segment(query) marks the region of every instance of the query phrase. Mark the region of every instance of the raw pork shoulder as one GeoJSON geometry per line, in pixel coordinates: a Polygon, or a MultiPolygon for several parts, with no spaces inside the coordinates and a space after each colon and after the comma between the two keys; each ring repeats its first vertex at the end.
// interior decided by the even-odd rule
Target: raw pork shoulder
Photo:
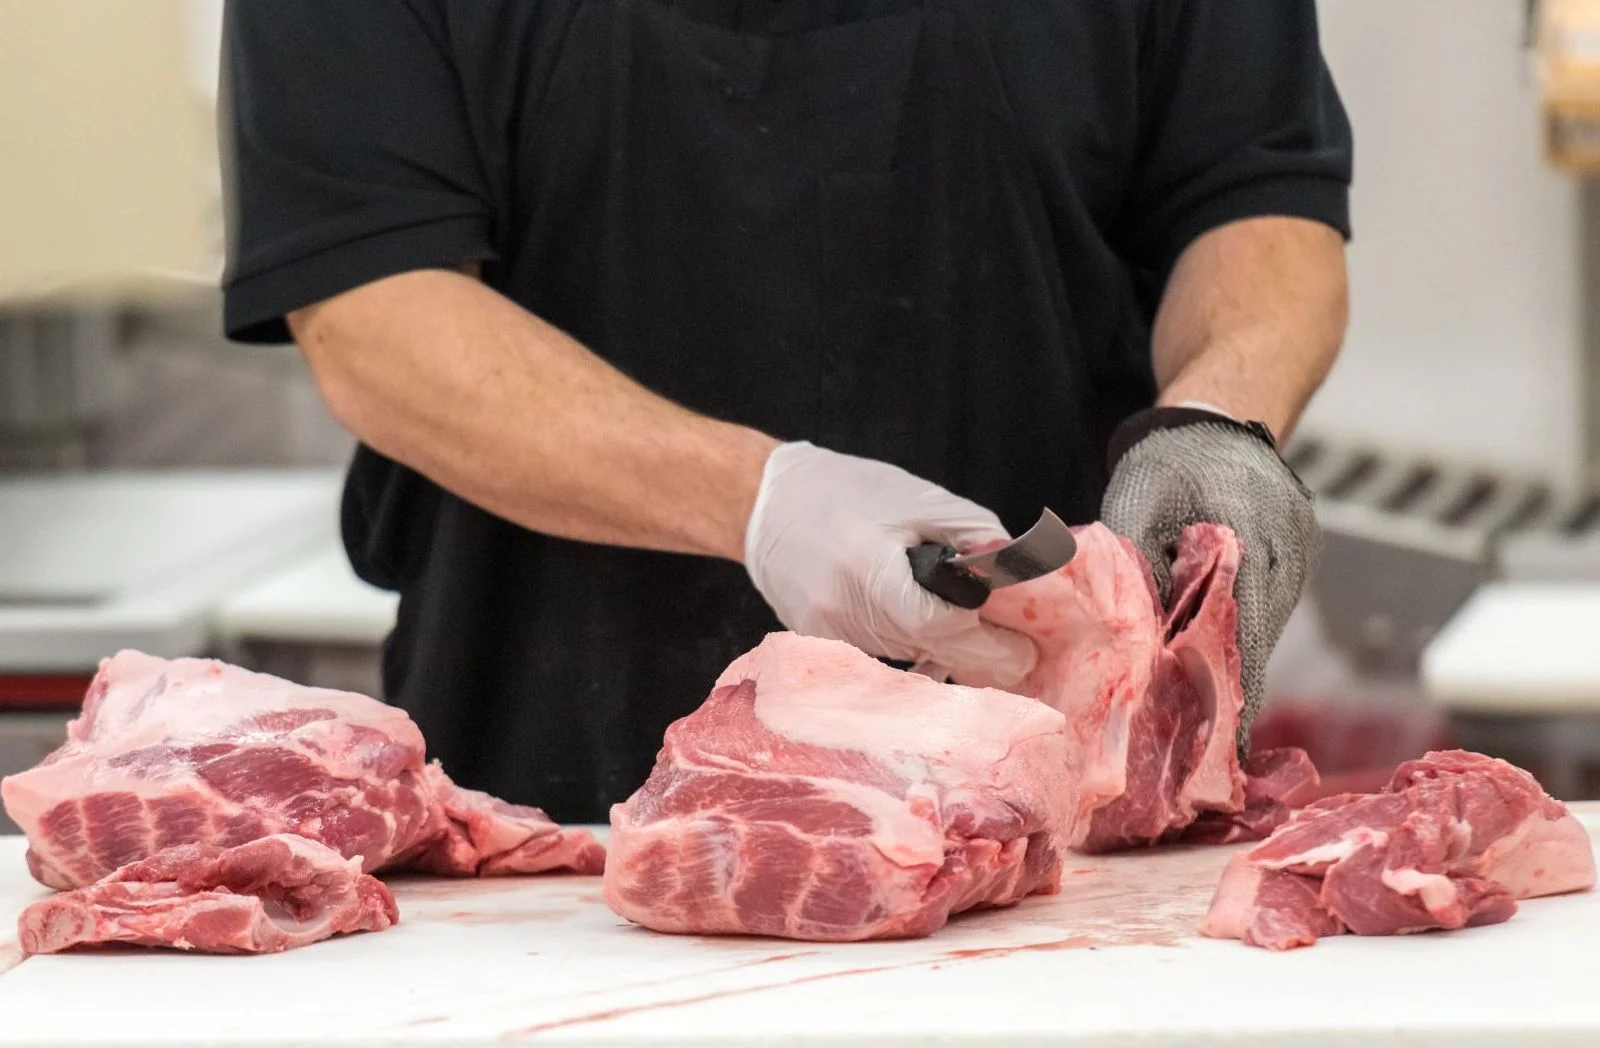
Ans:
{"type": "Polygon", "coordinates": [[[1464,751],[1443,751],[1401,765],[1383,793],[1329,797],[1307,807],[1265,841],[1235,858],[1225,871],[1202,929],[1205,934],[1278,950],[1308,945],[1321,936],[1348,931],[1365,935],[1385,935],[1497,923],[1515,914],[1516,900],[1590,888],[1596,881],[1595,863],[1588,832],[1564,806],[1546,795],[1531,775],[1503,761],[1464,751]]]}
{"type": "Polygon", "coordinates": [[[1061,714],[1039,703],[1008,693],[942,684],[888,667],[843,643],[778,632],[729,666],[700,710],[670,726],[651,777],[631,799],[614,808],[604,898],[616,913],[659,932],[746,933],[828,942],[930,935],[961,909],[1005,904],[1059,888],[1062,842],[1070,831],[1072,762],[1061,714]]]}
{"type": "Polygon", "coordinates": [[[174,845],[204,844],[228,848],[272,834],[293,833],[324,843],[345,857],[360,858],[363,870],[410,868],[455,875],[570,870],[599,873],[604,853],[589,833],[561,829],[536,809],[513,806],[453,785],[439,767],[426,764],[422,735],[404,712],[362,695],[301,686],[210,660],[164,660],[128,650],[102,663],[64,745],[35,768],[0,782],[6,811],[29,837],[28,864],[36,879],[59,890],[82,887],[174,845]]]}
{"type": "Polygon", "coordinates": [[[201,844],[179,845],[125,866],[94,885],[53,896],[25,908],[18,921],[20,944],[25,953],[49,953],[84,944],[124,943],[221,953],[262,953],[283,951],[343,933],[382,930],[397,922],[395,901],[383,883],[361,871],[359,860],[345,858],[326,846],[303,837],[281,833],[227,849],[201,844]]]}
{"type": "Polygon", "coordinates": [[[981,611],[984,619],[1029,635],[1041,651],[1037,670],[1017,689],[1065,713],[1079,770],[1076,848],[1091,852],[1167,840],[1187,831],[1204,841],[1262,837],[1287,816],[1286,796],[1315,782],[1315,771],[1300,750],[1257,753],[1245,770],[1239,766],[1236,739],[1243,700],[1232,588],[1242,552],[1232,531],[1214,524],[1194,524],[1181,534],[1172,573],[1171,608],[1164,613],[1148,566],[1132,544],[1099,523],[1074,529],[1079,552],[1059,573],[995,592],[981,611]]]}

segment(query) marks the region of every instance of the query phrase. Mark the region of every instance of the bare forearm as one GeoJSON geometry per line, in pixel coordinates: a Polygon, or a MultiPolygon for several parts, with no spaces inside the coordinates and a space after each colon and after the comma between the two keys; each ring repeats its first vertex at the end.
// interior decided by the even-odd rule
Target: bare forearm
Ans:
{"type": "Polygon", "coordinates": [[[291,316],[291,326],[334,413],[363,442],[487,510],[530,529],[580,540],[742,559],[744,532],[766,457],[777,441],[753,430],[696,415],[642,388],[569,337],[466,275],[434,270],[398,275],[358,289],[291,316]]]}
{"type": "Polygon", "coordinates": [[[1280,441],[1288,437],[1313,393],[1325,379],[1343,341],[1347,322],[1348,296],[1343,242],[1337,231],[1307,220],[1271,217],[1228,224],[1199,237],[1178,260],[1157,315],[1153,341],[1153,360],[1163,406],[1195,401],[1215,405],[1237,418],[1263,421],[1280,441]]]}

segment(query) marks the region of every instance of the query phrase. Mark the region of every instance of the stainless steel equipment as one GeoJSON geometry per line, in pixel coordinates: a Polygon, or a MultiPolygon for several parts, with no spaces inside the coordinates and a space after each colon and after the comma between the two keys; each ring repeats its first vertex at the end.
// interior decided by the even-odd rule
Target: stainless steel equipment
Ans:
{"type": "MultiPolygon", "coordinates": [[[[1535,615],[1499,619],[1491,630],[1481,629],[1483,595],[1463,609],[1479,590],[1492,597],[1503,584],[1600,581],[1600,489],[1560,489],[1538,477],[1389,451],[1308,433],[1287,446],[1285,456],[1316,494],[1327,549],[1308,590],[1327,641],[1348,655],[1354,669],[1366,676],[1418,682],[1432,701],[1448,711],[1452,744],[1502,757],[1534,772],[1552,793],[1567,800],[1600,795],[1600,691],[1592,711],[1569,695],[1560,710],[1530,699],[1560,666],[1536,640],[1567,644],[1572,630],[1535,615]],[[1443,671],[1444,651],[1473,653],[1470,696],[1461,691],[1462,670],[1443,671]],[[1463,648],[1464,630],[1474,638],[1463,648]]],[[[1577,598],[1583,588],[1562,586],[1561,591],[1577,598]]],[[[1578,651],[1588,650],[1593,638],[1582,637],[1578,651]]]]}
{"type": "MultiPolygon", "coordinates": [[[[1306,433],[1286,447],[1286,458],[1316,495],[1326,545],[1321,564],[1308,589],[1330,640],[1348,653],[1360,670],[1388,674],[1414,675],[1428,641],[1483,583],[1499,575],[1505,548],[1519,549],[1511,561],[1527,571],[1538,561],[1548,570],[1571,571],[1574,543],[1600,530],[1600,496],[1557,491],[1541,478],[1382,450],[1369,445],[1306,433]]],[[[1587,546],[1600,572],[1600,538],[1587,546]]]]}
{"type": "Polygon", "coordinates": [[[0,467],[57,468],[82,465],[90,429],[103,418],[110,405],[111,354],[118,340],[119,314],[108,307],[78,307],[69,309],[17,309],[0,313],[0,467]]]}
{"type": "Polygon", "coordinates": [[[1498,556],[1501,577],[1509,581],[1545,582],[1554,581],[1600,581],[1600,490],[1564,494],[1554,500],[1548,512],[1542,514],[1528,526],[1506,537],[1499,545],[1498,556]]]}

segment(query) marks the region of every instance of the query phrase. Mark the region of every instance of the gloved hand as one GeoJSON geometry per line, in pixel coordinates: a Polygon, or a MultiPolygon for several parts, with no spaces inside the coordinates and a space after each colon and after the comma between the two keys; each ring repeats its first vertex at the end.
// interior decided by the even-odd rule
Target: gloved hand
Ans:
{"type": "Polygon", "coordinates": [[[959,550],[1009,536],[993,513],[892,465],[795,442],[781,445],[769,456],[745,537],[745,565],[756,587],[786,626],[798,633],[846,641],[873,655],[908,661],[924,661],[1005,688],[1029,674],[1038,655],[1033,643],[1022,635],[981,622],[976,611],[960,609],[927,592],[913,578],[906,550],[924,540],[940,541],[959,550]]]}
{"type": "Polygon", "coordinates": [[[1170,599],[1171,566],[1175,543],[1183,527],[1200,521],[1230,527],[1242,539],[1242,559],[1234,590],[1238,605],[1238,635],[1245,703],[1238,739],[1242,753],[1247,745],[1249,729],[1264,700],[1263,671],[1321,551],[1321,537],[1310,493],[1282,460],[1265,429],[1247,426],[1218,413],[1188,408],[1160,408],[1134,416],[1120,427],[1112,442],[1112,478],[1102,505],[1102,519],[1109,527],[1132,540],[1150,562],[1164,602],[1170,599]]]}

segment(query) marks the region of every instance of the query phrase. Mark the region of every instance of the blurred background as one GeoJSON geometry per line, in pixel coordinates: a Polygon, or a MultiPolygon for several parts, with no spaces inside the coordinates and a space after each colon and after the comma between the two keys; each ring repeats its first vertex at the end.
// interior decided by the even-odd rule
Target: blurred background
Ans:
{"type": "MultiPolygon", "coordinates": [[[[1356,128],[1352,325],[1343,358],[1288,451],[1318,495],[1328,546],[1322,568],[1277,655],[1257,743],[1304,745],[1335,788],[1370,786],[1399,761],[1449,741],[1518,761],[1565,799],[1600,796],[1600,537],[1600,256],[1600,198],[1586,180],[1592,92],[1583,61],[1600,62],[1578,4],[1514,0],[1322,0],[1324,47],[1356,128]]],[[[165,655],[210,653],[303,681],[377,693],[377,650],[393,616],[393,599],[354,580],[337,545],[335,504],[351,441],[328,417],[293,347],[241,348],[222,341],[217,290],[223,239],[215,126],[220,0],[8,0],[0,15],[0,513],[0,774],[30,766],[56,745],[97,659],[125,645],[165,655]]]]}

